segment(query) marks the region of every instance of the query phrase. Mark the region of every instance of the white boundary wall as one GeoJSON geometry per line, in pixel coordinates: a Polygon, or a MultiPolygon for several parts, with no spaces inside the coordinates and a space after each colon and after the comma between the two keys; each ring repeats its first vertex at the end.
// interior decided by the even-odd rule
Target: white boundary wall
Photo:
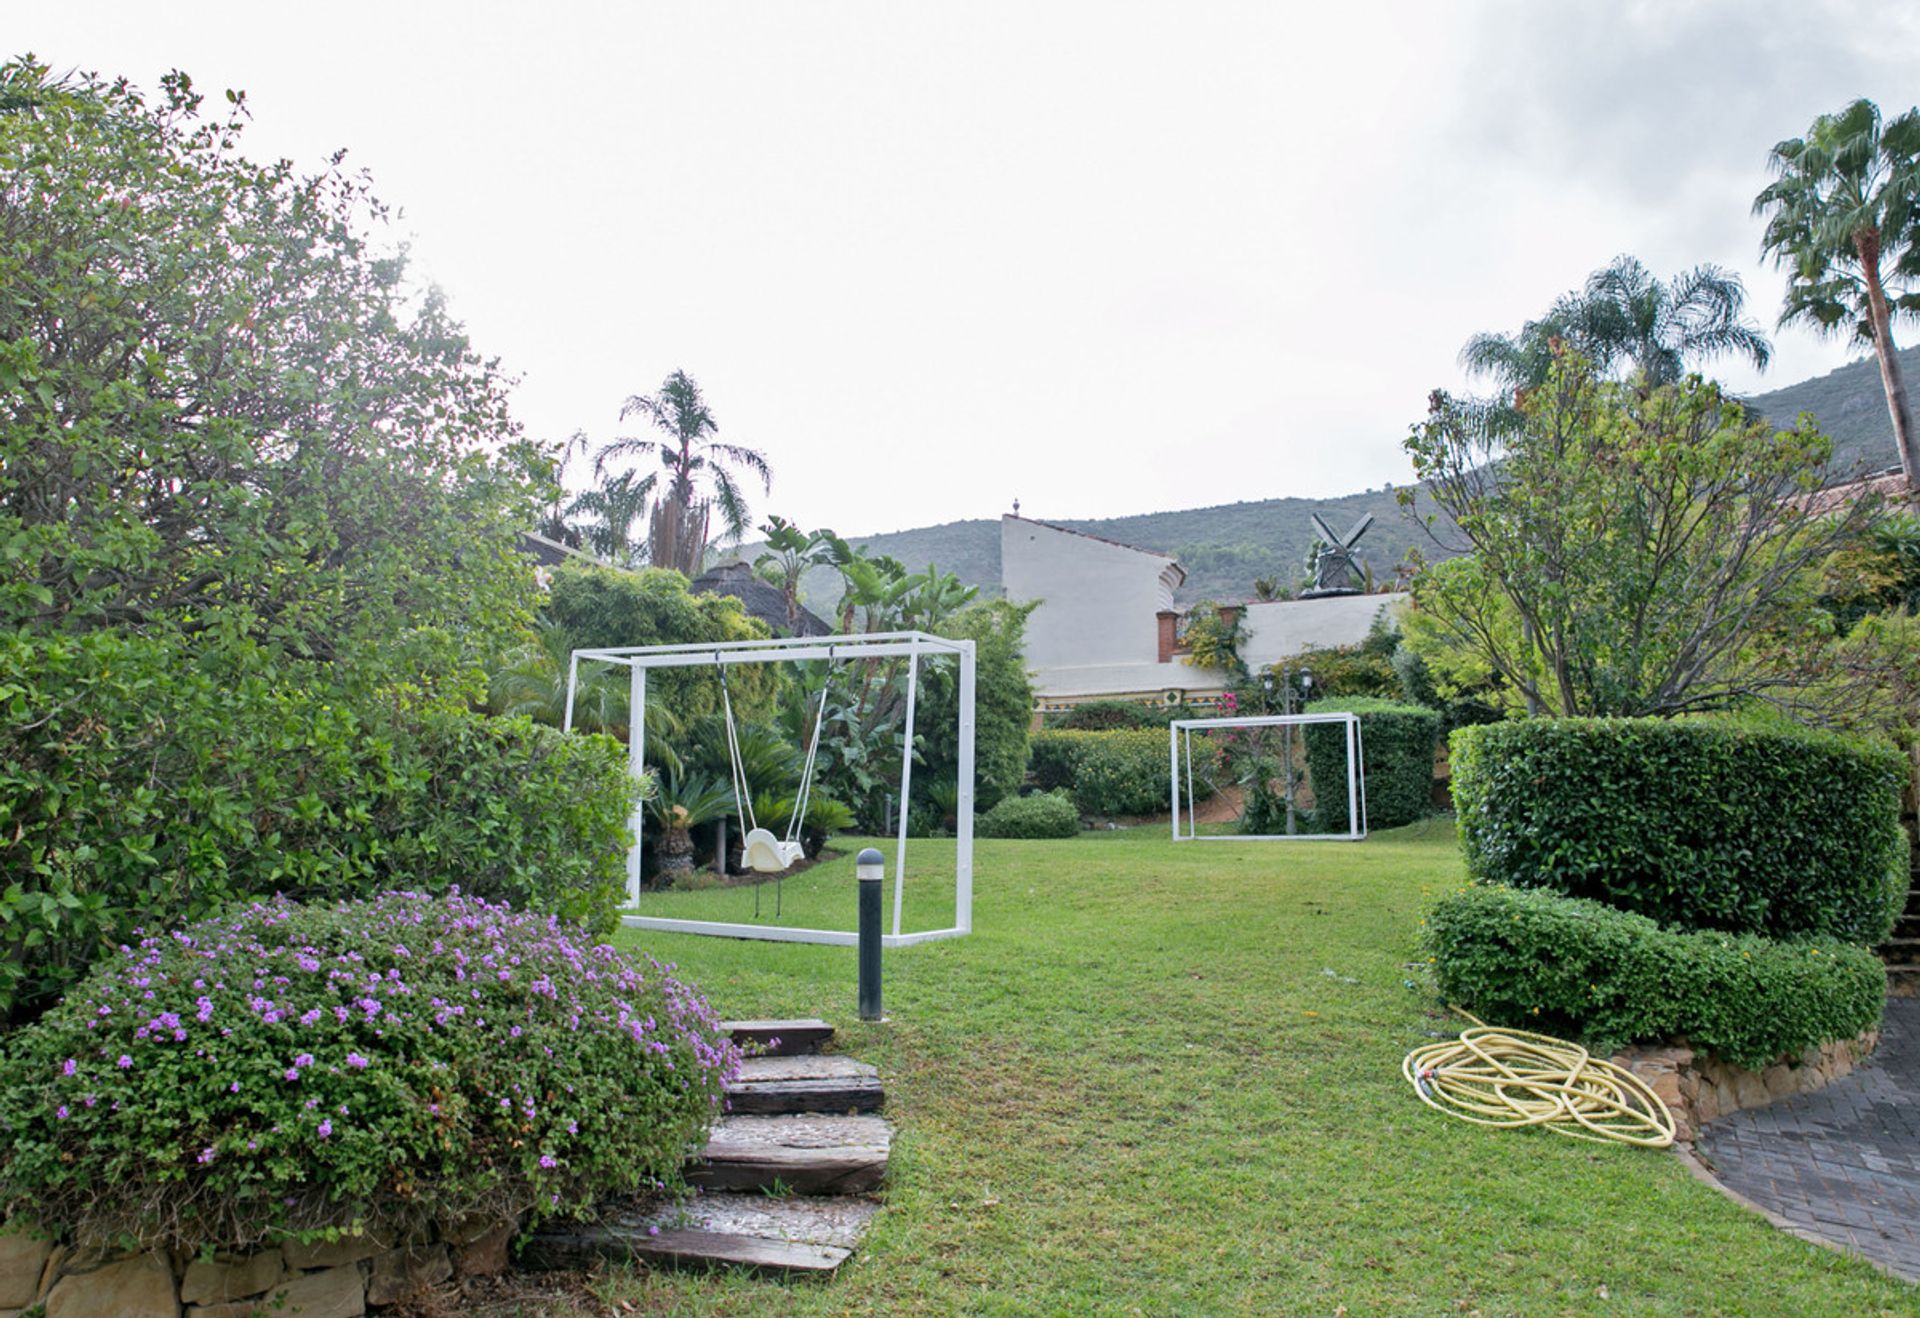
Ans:
{"type": "Polygon", "coordinates": [[[1362,736],[1359,718],[1348,711],[1316,714],[1274,715],[1175,720],[1169,724],[1170,744],[1171,829],[1174,841],[1359,841],[1367,835],[1362,736]],[[1291,727],[1330,723],[1344,724],[1346,733],[1348,806],[1349,830],[1344,833],[1300,834],[1198,834],[1192,770],[1192,734],[1240,728],[1291,727]],[[1182,830],[1182,780],[1185,786],[1187,826],[1182,830]]]}
{"type": "MultiPolygon", "coordinates": [[[[900,784],[901,818],[896,843],[892,932],[883,936],[883,944],[891,948],[971,933],[975,720],[976,642],[938,637],[918,630],[842,636],[575,650],[571,656],[563,731],[571,731],[579,669],[582,661],[626,666],[630,669],[629,766],[636,779],[644,772],[647,673],[652,669],[821,660],[833,662],[892,657],[908,658],[908,696],[905,745],[912,746],[918,667],[922,657],[956,656],[959,667],[955,925],[944,929],[902,933],[911,755],[904,756],[900,784]]],[[[628,855],[627,905],[634,913],[621,916],[627,927],[737,938],[856,946],[858,932],[641,916],[639,912],[643,805],[636,803],[630,822],[634,842],[628,855]]]]}

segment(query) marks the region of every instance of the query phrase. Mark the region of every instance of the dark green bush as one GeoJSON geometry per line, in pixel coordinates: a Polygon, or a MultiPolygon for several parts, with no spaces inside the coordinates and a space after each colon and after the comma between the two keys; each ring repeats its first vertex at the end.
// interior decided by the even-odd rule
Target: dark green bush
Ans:
{"type": "Polygon", "coordinates": [[[147,1246],[244,1249],[267,1239],[360,1224],[378,1236],[471,1218],[500,1222],[585,1209],[601,1194],[677,1181],[685,1154],[720,1110],[723,1082],[738,1060],[703,997],[656,966],[577,938],[569,927],[460,895],[387,894],[373,900],[309,908],[278,899],[124,947],[42,1019],[11,1034],[0,1054],[0,1217],[23,1212],[72,1239],[93,1243],[124,1234],[147,1246]]]}
{"type": "Polygon", "coordinates": [[[1825,934],[1858,944],[1884,939],[1905,899],[1908,849],[1897,818],[1904,760],[1892,749],[1824,733],[1751,727],[1720,720],[1556,720],[1505,723],[1457,730],[1451,737],[1453,791],[1468,868],[1479,879],[1588,897],[1683,928],[1712,928],[1772,935],[1825,934]]]}
{"type": "Polygon", "coordinates": [[[301,686],[250,650],[191,658],[166,641],[100,631],[75,638],[0,637],[0,921],[0,1018],[30,1016],[139,927],[158,928],[201,917],[236,899],[282,893],[301,898],[360,896],[396,885],[440,892],[459,881],[474,892],[604,924],[624,877],[625,828],[633,790],[619,745],[604,737],[567,737],[519,719],[363,707],[301,686]]]}
{"type": "Polygon", "coordinates": [[[1736,1064],[1753,1069],[1828,1041],[1854,1037],[1879,1023],[1885,996],[1885,971],[1870,951],[1836,940],[1775,941],[1752,935],[1671,932],[1643,916],[1555,893],[1476,885],[1442,898],[1430,912],[1424,937],[1443,995],[1491,1023],[1574,1037],[1603,1055],[1629,1043],[1662,1041],[1679,1036],[1736,1064]]]}
{"type": "Polygon", "coordinates": [[[1081,814],[1103,816],[1145,815],[1170,810],[1168,740],[1165,731],[1143,729],[1103,731],[1044,731],[1033,736],[1030,776],[1044,792],[1064,787],[1070,789],[1081,814]]]}
{"type": "Polygon", "coordinates": [[[1035,795],[1005,798],[978,819],[976,827],[977,836],[988,838],[1054,839],[1078,836],[1080,822],[1079,812],[1073,801],[1063,794],[1041,793],[1035,795]]]}
{"type": "Polygon", "coordinates": [[[1046,724],[1049,729],[1084,731],[1104,731],[1122,729],[1163,728],[1171,716],[1180,712],[1179,707],[1149,706],[1134,702],[1115,700],[1100,700],[1087,702],[1047,716],[1046,724]]]}
{"type": "MultiPolygon", "coordinates": [[[[1360,716],[1367,825],[1371,829],[1394,828],[1423,818],[1430,810],[1440,715],[1430,708],[1367,697],[1320,700],[1306,706],[1309,713],[1350,712],[1360,716]]],[[[1345,729],[1338,725],[1309,725],[1305,731],[1308,771],[1314,787],[1314,829],[1319,832],[1340,833],[1350,828],[1346,789],[1347,757],[1345,729]]]]}

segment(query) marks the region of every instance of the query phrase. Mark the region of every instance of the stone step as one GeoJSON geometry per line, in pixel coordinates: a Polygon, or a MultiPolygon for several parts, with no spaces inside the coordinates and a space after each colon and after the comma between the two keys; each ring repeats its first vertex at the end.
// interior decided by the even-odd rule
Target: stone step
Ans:
{"type": "Polygon", "coordinates": [[[528,1241],[521,1263],[534,1267],[576,1267],[597,1258],[628,1259],[669,1266],[729,1266],[762,1273],[832,1273],[853,1253],[879,1204],[865,1197],[774,1198],[758,1194],[703,1193],[684,1204],[603,1204],[592,1223],[544,1229],[528,1241]]]}
{"type": "Polygon", "coordinates": [[[721,1028],[736,1042],[762,1055],[789,1056],[814,1053],[834,1038],[834,1027],[822,1020],[814,1018],[745,1020],[721,1022],[721,1028]]]}
{"type": "Polygon", "coordinates": [[[716,1122],[702,1155],[687,1165],[688,1183],[712,1191],[759,1191],[812,1195],[857,1195],[875,1188],[885,1176],[893,1128],[884,1118],[870,1115],[832,1116],[810,1115],[728,1115],[716,1122]]]}
{"type": "Polygon", "coordinates": [[[1886,969],[1889,996],[1920,996],[1920,965],[1887,965],[1886,969]]]}
{"type": "Polygon", "coordinates": [[[728,1087],[728,1111],[739,1114],[862,1113],[877,1111],[884,1103],[884,1091],[874,1066],[841,1056],[816,1054],[796,1056],[768,1056],[747,1058],[737,1079],[728,1087]]]}

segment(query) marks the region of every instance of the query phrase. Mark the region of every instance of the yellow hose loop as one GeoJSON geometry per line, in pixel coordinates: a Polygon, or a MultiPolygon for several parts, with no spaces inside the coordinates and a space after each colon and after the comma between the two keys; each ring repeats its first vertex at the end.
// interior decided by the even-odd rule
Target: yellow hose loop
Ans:
{"type": "Polygon", "coordinates": [[[1573,1138],[1663,1148],[1675,1142],[1675,1120],[1665,1104],[1641,1079],[1569,1042],[1533,1032],[1489,1027],[1477,1022],[1457,1039],[1415,1048],[1403,1061],[1403,1075],[1426,1104],[1468,1122],[1500,1128],[1539,1126],[1573,1138]]]}

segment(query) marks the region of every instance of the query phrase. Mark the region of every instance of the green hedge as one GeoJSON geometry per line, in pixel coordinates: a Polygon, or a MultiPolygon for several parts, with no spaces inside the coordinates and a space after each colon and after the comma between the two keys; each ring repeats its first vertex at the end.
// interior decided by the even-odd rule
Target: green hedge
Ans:
{"type": "Polygon", "coordinates": [[[440,892],[451,886],[605,926],[621,886],[632,786],[619,745],[606,737],[566,736],[523,720],[378,707],[298,685],[303,674],[273,668],[248,651],[193,659],[161,641],[101,632],[75,638],[0,637],[0,903],[0,1020],[32,1015],[137,929],[166,927],[216,911],[234,899],[280,893],[302,898],[362,896],[392,886],[440,892]]]}
{"type": "Polygon", "coordinates": [[[1441,898],[1429,914],[1424,938],[1443,995],[1491,1023],[1577,1038],[1597,1053],[1681,1036],[1737,1065],[1756,1068],[1831,1040],[1852,1038],[1879,1023],[1886,992],[1885,969],[1870,951],[1836,940],[1775,941],[1751,935],[1665,931],[1652,920],[1595,902],[1546,892],[1477,885],[1441,898]]]}
{"type": "MultiPolygon", "coordinates": [[[[1308,713],[1351,712],[1360,716],[1367,823],[1371,830],[1396,827],[1419,820],[1430,812],[1435,754],[1441,721],[1438,711],[1368,696],[1316,701],[1305,707],[1308,713]]],[[[1308,770],[1315,794],[1314,830],[1338,834],[1350,828],[1346,789],[1347,757],[1345,731],[1340,725],[1307,725],[1305,736],[1308,770]]]]}
{"type": "Polygon", "coordinates": [[[1035,795],[1005,798],[979,818],[976,827],[977,836],[987,838],[1051,839],[1076,837],[1080,828],[1079,812],[1073,801],[1061,793],[1041,793],[1035,795]]]}
{"type": "Polygon", "coordinates": [[[1031,779],[1042,791],[1069,788],[1081,813],[1098,816],[1148,815],[1170,810],[1168,734],[1163,730],[1113,730],[1109,731],[1044,731],[1034,735],[1029,769],[1031,779]]]}
{"type": "Polygon", "coordinates": [[[1562,720],[1514,722],[1459,729],[1451,736],[1453,789],[1466,861],[1474,878],[1520,887],[1543,887],[1608,903],[1672,925],[1774,935],[1823,934],[1866,945],[1886,937],[1905,899],[1908,848],[1897,818],[1905,761],[1890,748],[1824,733],[1755,728],[1721,720],[1562,720]]]}

